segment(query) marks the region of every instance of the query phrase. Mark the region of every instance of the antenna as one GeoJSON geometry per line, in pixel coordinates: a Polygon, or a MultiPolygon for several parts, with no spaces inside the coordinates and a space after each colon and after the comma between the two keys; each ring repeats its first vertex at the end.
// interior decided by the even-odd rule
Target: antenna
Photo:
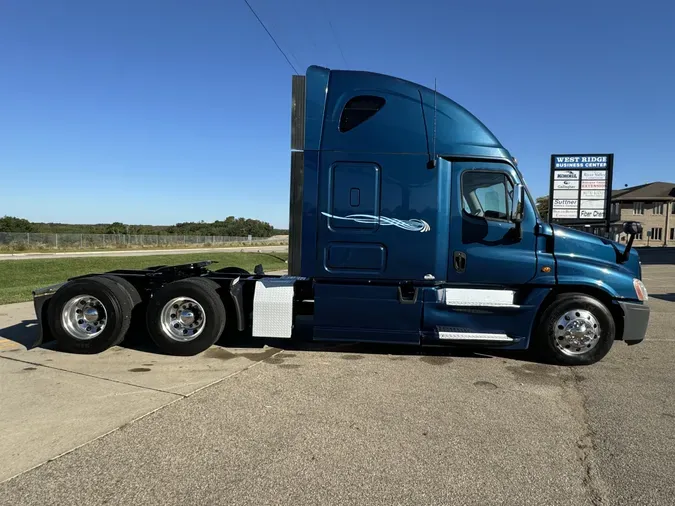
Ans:
{"type": "Polygon", "coordinates": [[[433,162],[435,166],[436,160],[436,130],[437,108],[437,102],[436,104],[437,96],[437,83],[435,77],[434,82],[434,119],[433,142],[433,162]]]}
{"type": "Polygon", "coordinates": [[[427,168],[430,169],[436,168],[436,128],[437,106],[436,102],[437,98],[437,87],[436,78],[434,78],[434,113],[433,136],[433,146],[432,155],[427,165],[427,168]]]}

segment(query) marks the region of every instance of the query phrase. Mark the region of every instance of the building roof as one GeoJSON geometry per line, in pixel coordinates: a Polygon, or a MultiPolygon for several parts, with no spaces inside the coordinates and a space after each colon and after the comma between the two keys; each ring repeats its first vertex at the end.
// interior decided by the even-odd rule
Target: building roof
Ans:
{"type": "Polygon", "coordinates": [[[611,201],[628,201],[639,200],[648,201],[652,200],[671,201],[675,201],[675,183],[661,182],[653,182],[627,188],[623,188],[618,190],[612,190],[611,201]]]}

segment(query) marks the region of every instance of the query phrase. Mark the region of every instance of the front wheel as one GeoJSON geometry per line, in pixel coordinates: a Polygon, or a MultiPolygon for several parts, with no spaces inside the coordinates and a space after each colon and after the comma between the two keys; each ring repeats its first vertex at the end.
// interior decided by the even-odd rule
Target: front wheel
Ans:
{"type": "Polygon", "coordinates": [[[614,342],[616,330],[613,316],[604,304],[591,296],[579,293],[565,293],[557,296],[543,313],[534,336],[534,347],[538,350],[545,360],[564,365],[588,365],[599,361],[608,353],[614,342]]]}

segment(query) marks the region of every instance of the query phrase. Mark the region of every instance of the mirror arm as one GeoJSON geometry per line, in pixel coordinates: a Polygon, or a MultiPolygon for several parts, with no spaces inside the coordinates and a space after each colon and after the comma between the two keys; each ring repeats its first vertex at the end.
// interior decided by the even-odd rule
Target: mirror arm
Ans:
{"type": "Polygon", "coordinates": [[[629,238],[623,253],[620,257],[619,262],[624,263],[629,259],[629,255],[635,238],[637,234],[643,231],[642,223],[636,222],[625,222],[623,228],[624,232],[628,234],[629,238]]]}
{"type": "Polygon", "coordinates": [[[623,253],[621,257],[620,263],[625,263],[629,258],[629,254],[632,247],[633,242],[637,234],[629,234],[629,238],[623,253]]]}
{"type": "Polygon", "coordinates": [[[524,210],[525,206],[524,201],[525,198],[523,185],[519,184],[514,188],[514,197],[512,203],[511,219],[515,224],[514,231],[515,237],[518,241],[522,240],[523,235],[522,226],[522,222],[524,215],[524,210]]]}

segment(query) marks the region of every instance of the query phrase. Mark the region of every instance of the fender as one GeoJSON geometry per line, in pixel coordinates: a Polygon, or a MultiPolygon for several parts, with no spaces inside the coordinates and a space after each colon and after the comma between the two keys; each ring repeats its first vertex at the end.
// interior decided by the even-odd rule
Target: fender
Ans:
{"type": "Polygon", "coordinates": [[[561,255],[556,255],[557,265],[557,285],[562,286],[567,285],[586,286],[602,290],[612,299],[622,299],[635,300],[637,296],[633,284],[634,274],[623,266],[594,260],[584,257],[569,257],[561,255]]]}
{"type": "MultiPolygon", "coordinates": [[[[563,288],[567,286],[572,286],[587,287],[605,292],[610,299],[619,299],[624,298],[613,288],[602,280],[575,276],[559,276],[557,286],[563,288]]],[[[631,283],[631,290],[632,288],[632,281],[631,283]]]]}
{"type": "Polygon", "coordinates": [[[239,282],[241,277],[237,277],[230,283],[229,291],[234,307],[237,320],[237,328],[240,332],[245,330],[244,304],[243,297],[243,284],[239,282]]]}

